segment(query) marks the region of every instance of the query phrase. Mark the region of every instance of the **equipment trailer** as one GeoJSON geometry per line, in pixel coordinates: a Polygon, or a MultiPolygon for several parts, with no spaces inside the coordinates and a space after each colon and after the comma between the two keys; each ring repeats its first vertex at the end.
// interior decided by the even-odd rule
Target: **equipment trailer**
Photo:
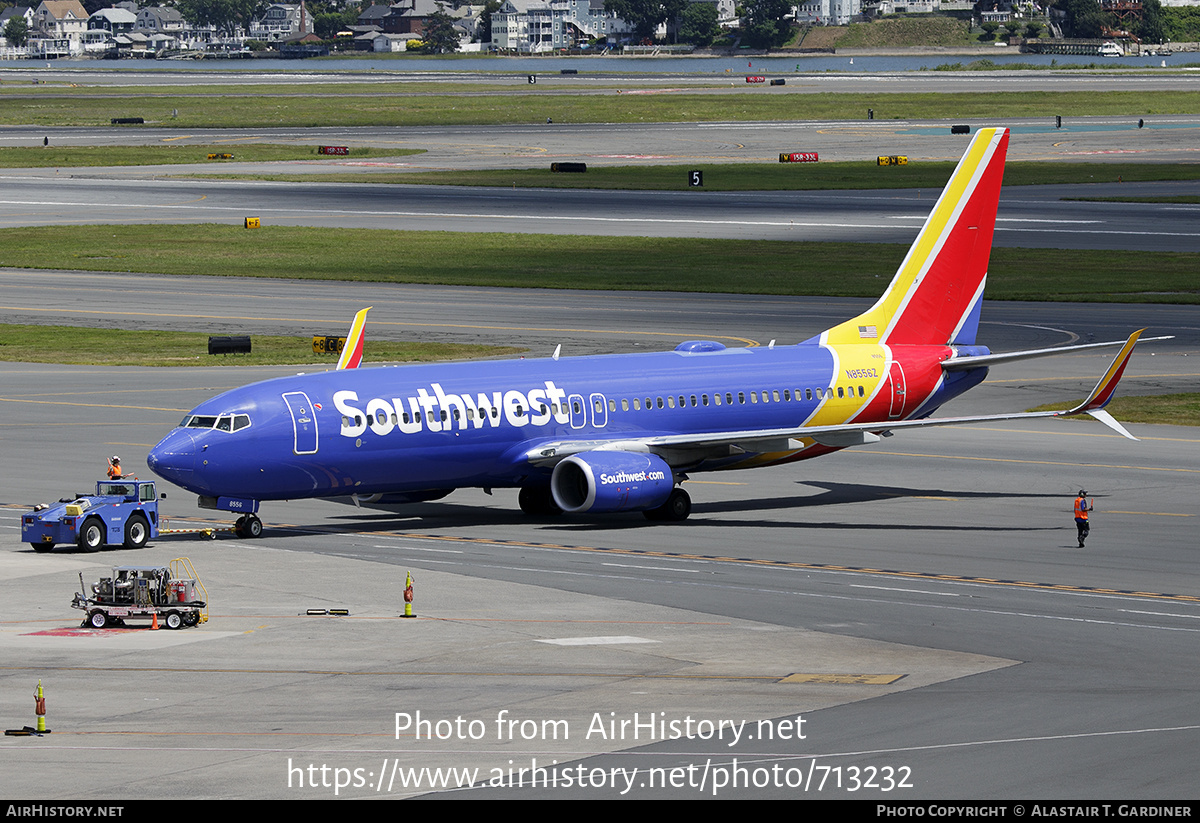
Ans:
{"type": "Polygon", "coordinates": [[[90,588],[92,593],[89,597],[80,572],[81,592],[76,594],[70,607],[88,612],[82,626],[100,629],[110,625],[122,625],[129,619],[159,620],[169,629],[195,626],[208,620],[207,595],[187,558],[177,558],[167,567],[139,566],[119,566],[113,568],[111,577],[101,579],[90,588]]]}

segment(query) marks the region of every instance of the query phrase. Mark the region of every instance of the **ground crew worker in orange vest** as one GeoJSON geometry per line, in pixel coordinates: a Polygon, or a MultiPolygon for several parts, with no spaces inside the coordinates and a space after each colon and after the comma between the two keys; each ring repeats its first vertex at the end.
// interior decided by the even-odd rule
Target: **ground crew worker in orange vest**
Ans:
{"type": "Polygon", "coordinates": [[[109,459],[109,463],[107,471],[108,478],[111,480],[119,480],[125,477],[121,469],[119,456],[114,456],[109,459]]]}
{"type": "Polygon", "coordinates": [[[1078,547],[1083,548],[1085,544],[1085,540],[1090,531],[1089,520],[1089,512],[1094,508],[1094,501],[1087,500],[1087,492],[1081,489],[1078,496],[1074,502],[1074,514],[1078,535],[1078,547]]]}

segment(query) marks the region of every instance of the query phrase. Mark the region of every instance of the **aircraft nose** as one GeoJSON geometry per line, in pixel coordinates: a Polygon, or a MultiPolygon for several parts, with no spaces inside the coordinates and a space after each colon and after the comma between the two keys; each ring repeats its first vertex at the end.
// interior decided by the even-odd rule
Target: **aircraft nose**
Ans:
{"type": "Polygon", "coordinates": [[[154,473],[185,488],[193,485],[194,478],[197,447],[194,439],[186,430],[178,429],[171,432],[152,449],[147,458],[147,464],[154,473]]]}

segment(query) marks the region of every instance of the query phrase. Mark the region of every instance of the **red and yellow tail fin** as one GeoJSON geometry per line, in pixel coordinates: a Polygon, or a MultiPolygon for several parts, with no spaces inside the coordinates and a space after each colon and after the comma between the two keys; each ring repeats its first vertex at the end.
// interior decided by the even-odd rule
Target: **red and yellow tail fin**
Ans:
{"type": "Polygon", "coordinates": [[[869,311],[828,331],[828,344],[875,342],[886,344],[973,344],[989,259],[1009,137],[1007,129],[979,129],[885,293],[869,311]]]}
{"type": "Polygon", "coordinates": [[[336,368],[340,370],[357,368],[361,362],[363,354],[363,345],[366,313],[373,307],[367,307],[358,312],[355,317],[348,335],[336,368]]]}

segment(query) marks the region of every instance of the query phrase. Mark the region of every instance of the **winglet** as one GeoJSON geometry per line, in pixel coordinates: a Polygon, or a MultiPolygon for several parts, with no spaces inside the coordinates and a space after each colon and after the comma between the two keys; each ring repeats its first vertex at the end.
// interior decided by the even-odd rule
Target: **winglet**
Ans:
{"type": "Polygon", "coordinates": [[[373,307],[368,307],[363,309],[356,314],[337,365],[337,370],[357,368],[361,362],[363,354],[363,345],[366,313],[373,307]]]}
{"type": "Polygon", "coordinates": [[[1064,416],[1071,416],[1085,413],[1108,426],[1123,436],[1133,440],[1137,440],[1103,409],[1112,399],[1117,385],[1127,365],[1137,341],[1146,329],[1142,329],[1131,334],[1089,396],[1081,404],[1061,414],[1064,416]]]}
{"type": "Polygon", "coordinates": [[[1112,398],[1116,387],[1131,356],[1135,345],[1139,337],[1144,333],[1145,328],[1132,333],[1109,367],[1087,399],[1073,409],[1069,410],[1066,414],[1076,414],[1104,408],[1112,398]]]}

